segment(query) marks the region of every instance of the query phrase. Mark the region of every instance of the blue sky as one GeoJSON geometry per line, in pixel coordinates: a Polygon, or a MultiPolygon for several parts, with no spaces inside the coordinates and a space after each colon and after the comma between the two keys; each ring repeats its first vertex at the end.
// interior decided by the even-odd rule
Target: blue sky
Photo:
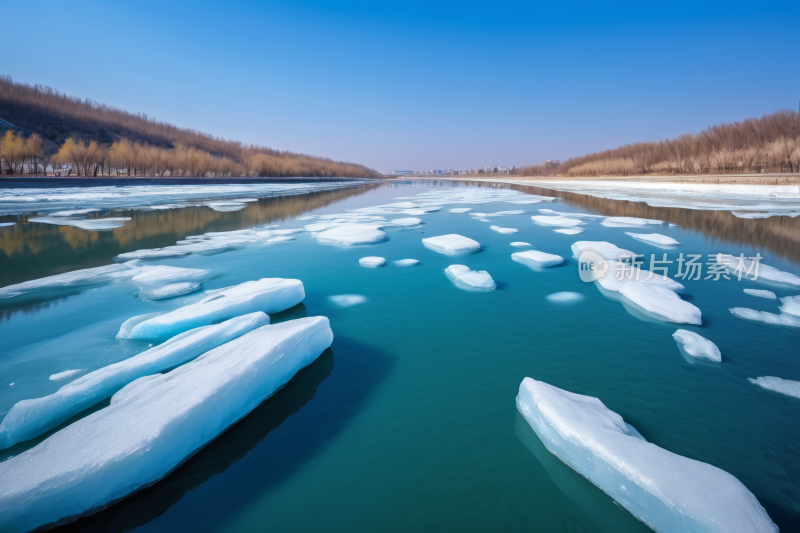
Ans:
{"type": "Polygon", "coordinates": [[[797,108],[800,97],[800,64],[796,34],[800,16],[799,1],[548,2],[320,1],[273,2],[65,1],[10,2],[3,2],[5,51],[0,59],[0,72],[20,81],[49,85],[65,92],[156,117],[175,124],[250,143],[363,163],[379,170],[461,168],[496,164],[517,166],[573,156],[643,140],[656,140],[696,131],[716,122],[739,120],[784,108],[797,108]]]}

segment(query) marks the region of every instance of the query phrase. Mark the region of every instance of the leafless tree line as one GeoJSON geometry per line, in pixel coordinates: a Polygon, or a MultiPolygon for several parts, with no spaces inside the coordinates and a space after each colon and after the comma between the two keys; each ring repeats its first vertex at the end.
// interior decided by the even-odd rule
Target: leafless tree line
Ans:
{"type": "Polygon", "coordinates": [[[695,135],[686,134],[674,139],[630,144],[617,148],[570,159],[555,167],[550,168],[540,165],[518,168],[515,174],[529,176],[619,176],[657,174],[720,174],[773,172],[778,173],[800,173],[800,113],[792,110],[781,110],[774,113],[729,124],[714,125],[695,135]]]}

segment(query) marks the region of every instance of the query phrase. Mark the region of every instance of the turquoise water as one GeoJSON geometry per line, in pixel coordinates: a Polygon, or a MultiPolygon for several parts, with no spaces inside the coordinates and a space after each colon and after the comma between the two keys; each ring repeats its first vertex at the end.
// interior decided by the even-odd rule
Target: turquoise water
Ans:
{"type": "MultiPolygon", "coordinates": [[[[522,378],[531,377],[577,393],[598,397],[655,444],[680,455],[706,462],[734,474],[752,491],[783,531],[800,526],[800,400],[767,392],[748,383],[747,377],[774,376],[800,381],[800,330],[741,321],[727,311],[738,306],[777,312],[777,302],[745,295],[743,288],[771,289],[781,297],[795,292],[746,281],[686,281],[685,298],[703,310],[703,326],[685,326],[717,343],[723,354],[722,364],[689,364],[671,337],[677,326],[638,317],[579,278],[569,245],[578,240],[606,240],[642,254],[664,251],[630,238],[624,231],[656,232],[676,238],[683,246],[667,254],[674,259],[678,253],[761,253],[766,264],[800,275],[798,265],[765,249],[719,240],[701,232],[666,226],[648,229],[607,228],[589,219],[582,234],[570,237],[531,223],[539,208],[578,211],[567,203],[520,205],[496,202],[479,205],[453,204],[424,216],[419,228],[388,230],[387,242],[346,248],[320,244],[308,232],[285,244],[153,262],[183,267],[209,269],[220,276],[203,284],[208,290],[264,277],[288,277],[303,280],[307,296],[303,305],[274,317],[274,321],[314,315],[329,316],[335,336],[333,346],[281,391],[161,482],[68,528],[98,531],[192,531],[429,530],[643,531],[647,529],[600,491],[549,454],[517,414],[514,401],[522,378]],[[481,253],[450,258],[422,247],[421,238],[458,232],[482,243],[481,253]],[[442,273],[451,263],[489,272],[499,285],[494,292],[472,292],[457,288],[442,273]],[[535,249],[564,256],[565,266],[537,272],[510,259],[513,241],[530,242],[535,249]],[[358,266],[358,259],[369,255],[422,261],[418,266],[369,269],[358,266]],[[491,224],[448,212],[459,205],[483,212],[524,209],[524,215],[493,218],[491,224]],[[571,304],[551,304],[544,297],[560,290],[582,293],[585,299],[571,304]],[[328,298],[340,294],[363,294],[367,302],[343,309],[328,298]],[[520,229],[518,234],[503,235],[489,229],[490,224],[520,229]]],[[[0,415],[19,400],[51,393],[66,382],[50,382],[47,376],[71,368],[95,369],[144,350],[148,343],[113,339],[121,322],[132,316],[181,305],[189,298],[147,303],[132,297],[131,285],[117,284],[87,291],[21,312],[8,313],[0,326],[3,348],[0,363],[0,415]]],[[[395,197],[448,188],[449,184],[406,183],[371,189],[310,211],[316,215],[393,202],[395,197]]],[[[1,458],[20,453],[33,443],[24,443],[5,451],[1,458]]],[[[281,228],[300,227],[307,222],[288,217],[281,228]]]]}

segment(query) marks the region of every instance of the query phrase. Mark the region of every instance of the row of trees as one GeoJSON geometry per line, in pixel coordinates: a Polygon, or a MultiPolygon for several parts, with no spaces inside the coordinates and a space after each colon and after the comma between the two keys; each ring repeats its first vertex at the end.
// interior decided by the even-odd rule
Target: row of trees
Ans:
{"type": "Polygon", "coordinates": [[[540,165],[520,168],[516,171],[516,175],[611,176],[658,174],[673,174],[789,172],[793,173],[800,172],[800,113],[792,110],[781,110],[757,119],[753,118],[731,124],[721,124],[712,126],[695,135],[686,134],[674,139],[652,142],[634,143],[617,148],[570,159],[557,166],[547,168],[540,165]]]}
{"type": "Polygon", "coordinates": [[[24,171],[37,173],[40,166],[44,174],[46,162],[45,155],[42,145],[42,139],[37,135],[31,135],[27,139],[20,135],[15,135],[13,131],[7,130],[0,140],[0,169],[3,165],[14,174],[22,174],[24,171]]]}

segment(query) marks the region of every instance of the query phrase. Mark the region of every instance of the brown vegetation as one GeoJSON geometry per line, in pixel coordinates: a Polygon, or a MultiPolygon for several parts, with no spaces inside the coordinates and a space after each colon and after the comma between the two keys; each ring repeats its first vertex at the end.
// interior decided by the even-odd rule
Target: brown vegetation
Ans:
{"type": "MultiPolygon", "coordinates": [[[[379,176],[377,172],[362,165],[266,148],[216,137],[190,129],[180,128],[140,113],[132,113],[86,99],[68,96],[49,87],[12,82],[11,76],[0,76],[0,118],[16,126],[19,138],[34,137],[24,132],[31,131],[38,137],[43,156],[53,156],[53,163],[73,165],[73,172],[86,176],[109,175],[189,176],[315,177],[347,177],[366,178],[379,176]]],[[[32,166],[21,164],[17,166],[5,165],[7,171],[17,174],[26,171],[38,172],[38,168],[31,159],[32,166]]]]}
{"type": "Polygon", "coordinates": [[[695,135],[687,134],[674,139],[652,142],[634,143],[617,148],[570,159],[556,166],[535,165],[516,169],[515,176],[620,176],[700,174],[763,173],[800,173],[800,113],[792,110],[782,110],[759,118],[749,118],[741,122],[714,125],[695,135]]]}

